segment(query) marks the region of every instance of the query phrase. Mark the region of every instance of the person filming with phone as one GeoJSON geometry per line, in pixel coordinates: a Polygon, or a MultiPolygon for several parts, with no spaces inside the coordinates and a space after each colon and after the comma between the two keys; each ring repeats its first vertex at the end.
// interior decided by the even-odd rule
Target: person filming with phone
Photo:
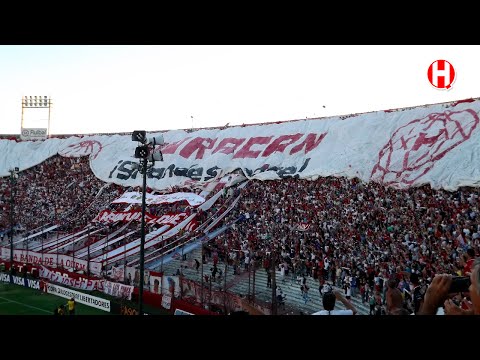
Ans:
{"type": "Polygon", "coordinates": [[[440,274],[435,276],[426,292],[423,304],[419,312],[420,315],[435,315],[439,307],[444,306],[444,311],[445,315],[480,315],[480,258],[476,258],[472,266],[470,276],[454,276],[446,274],[440,274]],[[469,299],[463,295],[468,295],[469,299]]]}

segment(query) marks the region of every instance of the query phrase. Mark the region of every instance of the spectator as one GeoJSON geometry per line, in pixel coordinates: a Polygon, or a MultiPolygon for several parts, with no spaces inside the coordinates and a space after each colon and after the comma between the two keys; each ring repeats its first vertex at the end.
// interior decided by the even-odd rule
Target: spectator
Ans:
{"type": "Polygon", "coordinates": [[[410,280],[413,287],[413,300],[414,312],[416,315],[419,311],[423,303],[426,290],[426,286],[421,286],[419,283],[419,279],[418,274],[414,273],[410,275],[410,280]]]}
{"type": "Polygon", "coordinates": [[[402,293],[397,287],[393,286],[389,286],[387,290],[386,297],[386,315],[409,315],[409,312],[404,308],[403,303],[404,303],[402,293]]]}
{"type": "Polygon", "coordinates": [[[446,274],[440,274],[435,276],[426,292],[424,303],[419,313],[422,315],[433,315],[437,313],[437,309],[444,304],[445,310],[445,314],[450,315],[480,315],[480,288],[479,283],[480,279],[479,275],[480,267],[480,258],[477,258],[474,263],[472,271],[470,276],[471,284],[469,288],[470,303],[466,298],[464,302],[467,308],[465,309],[455,304],[451,297],[452,294],[449,293],[452,282],[452,275],[446,274]]]}
{"type": "Polygon", "coordinates": [[[71,315],[75,315],[75,307],[76,303],[73,297],[69,299],[67,303],[68,307],[68,314],[71,315]]]}
{"type": "Polygon", "coordinates": [[[324,309],[311,315],[356,315],[357,311],[354,305],[350,301],[345,298],[341,292],[337,290],[327,291],[323,296],[322,301],[324,309]],[[345,310],[334,310],[335,304],[337,299],[342,302],[347,309],[345,310]]]}
{"type": "Polygon", "coordinates": [[[445,314],[450,315],[480,315],[480,258],[476,258],[472,266],[472,269],[470,277],[471,284],[469,288],[469,293],[470,301],[464,298],[461,304],[465,306],[459,306],[451,299],[447,299],[444,304],[445,308],[445,314]]]}

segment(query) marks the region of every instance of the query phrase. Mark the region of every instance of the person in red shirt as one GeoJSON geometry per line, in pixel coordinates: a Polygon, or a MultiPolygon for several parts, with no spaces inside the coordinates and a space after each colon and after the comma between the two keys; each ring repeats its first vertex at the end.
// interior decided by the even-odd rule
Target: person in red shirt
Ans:
{"type": "Polygon", "coordinates": [[[473,248],[468,248],[465,255],[465,262],[463,270],[463,275],[465,276],[469,276],[471,275],[472,267],[474,262],[475,256],[475,252],[473,248]]]}

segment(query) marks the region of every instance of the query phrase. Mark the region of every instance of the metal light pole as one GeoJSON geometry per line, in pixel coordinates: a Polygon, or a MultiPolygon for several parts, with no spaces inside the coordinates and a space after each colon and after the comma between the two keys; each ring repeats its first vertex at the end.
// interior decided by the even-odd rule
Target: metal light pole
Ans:
{"type": "Polygon", "coordinates": [[[226,289],[228,265],[228,243],[226,243],[225,248],[225,254],[224,261],[225,259],[224,278],[224,310],[225,316],[227,313],[227,289],[226,289]]]}
{"type": "MultiPolygon", "coordinates": [[[[10,202],[10,254],[10,274],[13,275],[14,253],[13,242],[14,220],[14,188],[16,184],[16,179],[18,178],[18,174],[19,170],[16,166],[14,170],[10,170],[10,191],[11,195],[10,202]]],[[[10,276],[10,283],[13,283],[13,276],[10,276]]]]}
{"type": "Polygon", "coordinates": [[[253,259],[253,266],[252,283],[252,302],[255,303],[255,283],[256,265],[256,261],[257,260],[253,259]]]}
{"type": "Polygon", "coordinates": [[[72,256],[73,264],[72,268],[73,266],[73,268],[74,273],[76,269],[74,268],[76,268],[75,263],[75,241],[73,241],[72,246],[72,256]]]}
{"type": "Polygon", "coordinates": [[[44,265],[44,238],[42,234],[41,241],[41,265],[44,265]]]}
{"type": "MultiPolygon", "coordinates": [[[[162,252],[161,257],[161,271],[163,277],[163,265],[164,253],[166,252],[162,252]]],[[[162,237],[161,235],[160,240],[161,238],[160,243],[162,246],[163,248],[163,235],[162,237]]]]}
{"type": "Polygon", "coordinates": [[[127,241],[128,240],[124,239],[124,271],[124,283],[126,283],[127,279],[127,260],[126,256],[127,248],[126,250],[127,241]]]}
{"type": "Polygon", "coordinates": [[[142,200],[141,221],[141,234],[140,257],[140,273],[139,296],[139,315],[143,315],[143,299],[144,277],[144,257],[145,235],[145,221],[146,199],[146,172],[147,164],[146,159],[142,159],[140,163],[142,175],[143,175],[142,200]]]}
{"type": "Polygon", "coordinates": [[[249,262],[247,266],[248,270],[248,301],[251,302],[251,263],[249,259],[249,262]]]}
{"type": "Polygon", "coordinates": [[[204,249],[203,247],[204,245],[202,240],[200,240],[201,246],[201,295],[200,293],[201,299],[201,304],[203,309],[203,304],[204,300],[203,296],[204,286],[204,280],[203,269],[204,263],[203,259],[204,255],[204,249]]]}
{"type": "Polygon", "coordinates": [[[142,196],[141,228],[140,259],[140,266],[139,303],[139,315],[143,315],[143,297],[144,281],[145,233],[145,223],[146,201],[146,178],[148,161],[152,161],[152,167],[156,161],[163,161],[163,156],[161,152],[153,152],[155,145],[164,145],[164,140],[162,135],[155,137],[147,138],[146,131],[142,130],[140,131],[134,131],[132,134],[132,141],[136,141],[141,144],[135,150],[135,157],[140,159],[139,167],[143,177],[142,196]]]}
{"type": "Polygon", "coordinates": [[[59,234],[57,231],[56,238],[56,268],[59,268],[59,255],[58,242],[59,234]]]}
{"type": "Polygon", "coordinates": [[[90,276],[90,241],[91,243],[90,234],[90,228],[88,228],[87,237],[88,238],[87,243],[88,244],[87,251],[87,273],[88,279],[90,276]]]}
{"type": "Polygon", "coordinates": [[[277,315],[277,311],[276,284],[276,257],[275,250],[273,247],[272,252],[272,261],[271,265],[272,275],[272,307],[271,314],[273,315],[277,315]]]}

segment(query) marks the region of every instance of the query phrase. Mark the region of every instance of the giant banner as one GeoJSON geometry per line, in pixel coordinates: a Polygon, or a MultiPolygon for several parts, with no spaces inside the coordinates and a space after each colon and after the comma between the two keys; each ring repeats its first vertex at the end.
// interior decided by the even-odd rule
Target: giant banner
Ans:
{"type": "MultiPolygon", "coordinates": [[[[389,111],[380,111],[361,114],[255,125],[193,131],[176,130],[163,132],[166,144],[154,150],[162,150],[164,160],[148,170],[148,187],[160,190],[187,184],[209,182],[240,168],[247,178],[264,180],[283,179],[294,177],[314,180],[321,176],[334,176],[357,177],[365,181],[374,181],[398,188],[405,188],[429,183],[433,188],[454,190],[461,186],[476,185],[480,179],[480,168],[471,164],[480,164],[480,136],[479,123],[480,99],[467,100],[389,111]]],[[[23,170],[38,164],[56,154],[68,157],[89,156],[91,169],[97,177],[106,182],[112,182],[124,186],[141,186],[142,180],[137,159],[133,157],[137,144],[131,141],[131,135],[96,135],[63,139],[51,138],[41,142],[0,140],[0,176],[9,176],[8,170],[16,166],[23,170]]]]}

